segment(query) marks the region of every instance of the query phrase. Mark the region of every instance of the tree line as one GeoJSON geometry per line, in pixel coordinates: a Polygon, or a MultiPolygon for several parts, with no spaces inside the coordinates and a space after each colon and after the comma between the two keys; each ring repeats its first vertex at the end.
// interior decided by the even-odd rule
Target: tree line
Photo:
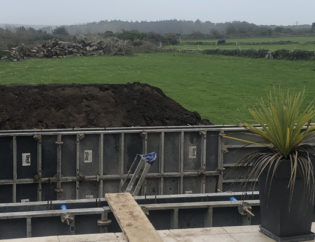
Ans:
{"type": "Polygon", "coordinates": [[[0,28],[0,49],[7,49],[22,44],[29,45],[41,43],[48,40],[56,39],[70,41],[76,35],[95,35],[103,37],[116,37],[125,40],[145,40],[153,43],[166,45],[171,44],[178,44],[180,39],[210,39],[231,38],[254,37],[282,36],[303,35],[315,35],[315,23],[308,25],[284,26],[268,26],[256,25],[251,23],[238,21],[223,23],[213,23],[208,21],[204,22],[199,20],[195,21],[187,21],[173,20],[146,22],[147,21],[137,22],[131,22],[115,20],[113,21],[103,21],[78,25],[60,26],[56,28],[48,27],[40,29],[35,29],[31,27],[0,28]]]}
{"type": "Polygon", "coordinates": [[[199,20],[194,21],[178,20],[152,21],[138,21],[132,22],[116,20],[106,21],[94,22],[85,24],[65,26],[67,30],[70,34],[80,34],[99,33],[103,33],[107,31],[116,32],[137,30],[137,31],[146,33],[151,32],[162,34],[171,33],[183,35],[195,35],[199,34],[203,36],[209,36],[214,38],[221,37],[239,37],[268,36],[288,34],[293,35],[297,34],[297,35],[314,33],[314,29],[313,25],[299,25],[287,26],[265,25],[258,25],[242,21],[237,21],[222,23],[213,23],[209,21],[203,22],[199,20]]]}

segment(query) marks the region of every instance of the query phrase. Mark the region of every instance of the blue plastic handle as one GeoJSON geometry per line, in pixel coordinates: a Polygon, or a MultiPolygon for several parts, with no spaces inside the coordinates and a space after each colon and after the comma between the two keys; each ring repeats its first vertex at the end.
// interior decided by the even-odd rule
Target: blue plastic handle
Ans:
{"type": "Polygon", "coordinates": [[[60,209],[63,210],[67,210],[67,206],[64,204],[62,205],[61,205],[60,209]]]}
{"type": "Polygon", "coordinates": [[[230,201],[239,201],[234,197],[230,197],[230,201]]]}

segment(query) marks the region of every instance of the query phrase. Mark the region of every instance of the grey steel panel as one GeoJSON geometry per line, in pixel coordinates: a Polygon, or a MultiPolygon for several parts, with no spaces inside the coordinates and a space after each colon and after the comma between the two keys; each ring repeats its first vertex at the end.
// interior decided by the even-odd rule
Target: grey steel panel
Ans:
{"type": "Polygon", "coordinates": [[[217,186],[218,178],[216,177],[206,177],[206,181],[205,192],[208,193],[213,193],[217,192],[217,186]]]}
{"type": "Polygon", "coordinates": [[[201,177],[199,176],[197,177],[187,177],[183,179],[183,193],[186,194],[197,193],[201,193],[201,177]]]}
{"type": "Polygon", "coordinates": [[[12,202],[12,185],[1,185],[0,188],[0,203],[8,203],[12,202]]]}
{"type": "Polygon", "coordinates": [[[145,183],[142,189],[144,190],[143,193],[147,195],[158,195],[160,190],[159,185],[160,187],[160,180],[158,179],[147,179],[146,178],[145,183]]]}
{"type": "Polygon", "coordinates": [[[85,136],[80,142],[79,163],[80,161],[80,173],[84,176],[89,176],[98,174],[99,168],[99,136],[97,135],[85,135],[85,136]]]}
{"type": "Polygon", "coordinates": [[[248,177],[249,167],[226,167],[224,173],[224,180],[233,179],[247,179],[248,177]]]}
{"type": "Polygon", "coordinates": [[[178,194],[179,192],[179,178],[164,178],[164,194],[178,194]]]}
{"type": "Polygon", "coordinates": [[[157,158],[151,167],[149,171],[149,173],[158,173],[160,172],[161,156],[160,157],[161,151],[161,141],[160,143],[161,138],[161,134],[159,133],[148,133],[147,136],[148,137],[147,140],[147,152],[145,153],[156,152],[157,154],[157,158]]]}
{"type": "Polygon", "coordinates": [[[56,163],[57,157],[57,147],[56,143],[57,139],[57,136],[42,136],[41,143],[42,141],[42,176],[45,177],[52,177],[56,175],[57,171],[56,163]]]}
{"type": "MultiPolygon", "coordinates": [[[[255,142],[261,143],[264,142],[261,138],[256,135],[251,133],[247,131],[241,130],[237,130],[233,131],[224,131],[224,135],[233,137],[245,140],[249,140],[255,142]]],[[[244,142],[233,139],[225,138],[224,141],[224,145],[239,145],[243,146],[245,145],[244,142]]],[[[222,130],[224,130],[223,128],[222,130]]]]}
{"type": "Polygon", "coordinates": [[[181,228],[198,228],[205,227],[204,224],[204,219],[207,209],[203,208],[199,209],[197,209],[191,210],[187,209],[179,210],[178,217],[179,215],[178,222],[179,220],[178,227],[181,228]]]}
{"type": "Polygon", "coordinates": [[[186,171],[196,171],[201,169],[201,141],[202,135],[198,132],[185,132],[184,139],[184,159],[183,170],[186,171]]]}
{"type": "Polygon", "coordinates": [[[37,141],[31,136],[26,136],[22,137],[17,137],[17,177],[18,179],[23,178],[34,178],[34,177],[37,173],[37,141]],[[23,162],[23,155],[25,158],[26,154],[29,154],[29,162],[23,162]]]}
{"type": "Polygon", "coordinates": [[[113,213],[109,212],[108,215],[108,219],[112,221],[109,225],[110,226],[107,226],[108,231],[115,231],[119,232],[117,231],[121,232],[121,230],[119,224],[117,222],[115,217],[113,213]]]}
{"type": "Polygon", "coordinates": [[[98,189],[97,182],[87,182],[83,181],[85,182],[80,182],[80,186],[79,197],[80,199],[91,198],[97,198],[98,196],[98,189]]]}
{"type": "MultiPolygon", "coordinates": [[[[115,219],[104,199],[90,199],[79,201],[56,201],[49,203],[42,202],[18,204],[5,204],[1,206],[0,221],[0,233],[3,228],[16,232],[10,234],[6,231],[0,235],[12,238],[17,237],[33,237],[42,236],[75,234],[86,233],[115,232],[120,231],[115,219]],[[73,217],[73,222],[71,227],[62,222],[61,218],[66,215],[73,217]],[[107,218],[113,221],[105,229],[96,222],[103,218],[105,223],[107,218]],[[62,204],[67,204],[68,210],[62,210],[59,209],[62,204]],[[17,223],[12,223],[12,221],[21,221],[17,223]],[[20,211],[18,212],[8,212],[10,211],[20,211]]],[[[245,216],[240,215],[237,208],[243,201],[231,202],[226,200],[232,195],[238,198],[241,194],[212,194],[157,196],[143,197],[136,197],[139,204],[149,216],[150,220],[157,229],[184,228],[189,228],[210,226],[227,225],[255,224],[253,219],[249,219],[245,216]],[[218,201],[216,199],[224,199],[218,201]]],[[[255,214],[259,216],[259,209],[255,209],[259,204],[259,200],[244,200],[254,206],[255,214]]]]}
{"type": "Polygon", "coordinates": [[[141,194],[163,194],[198,193],[224,191],[242,191],[242,181],[246,180],[246,171],[231,166],[239,159],[247,153],[261,148],[254,145],[245,145],[241,142],[225,138],[224,135],[247,139],[250,138],[243,128],[227,126],[185,126],[181,127],[146,127],[99,129],[34,130],[18,131],[0,131],[0,161],[5,164],[0,174],[0,190],[9,197],[0,196],[0,202],[19,201],[27,197],[31,200],[76,199],[87,196],[102,197],[105,192],[118,192],[135,155],[155,151],[158,155],[158,159],[151,168],[143,187],[141,194]],[[23,164],[23,155],[30,157],[30,164],[23,164]],[[85,154],[92,157],[90,161],[85,158],[85,154]]]}
{"type": "Polygon", "coordinates": [[[57,198],[55,188],[56,190],[56,183],[46,183],[42,184],[42,195],[43,199],[41,200],[47,201],[52,200],[56,200],[57,198]]]}
{"type": "Polygon", "coordinates": [[[78,215],[80,216],[75,216],[75,234],[82,234],[95,233],[99,233],[100,231],[100,227],[97,226],[97,220],[100,220],[102,216],[98,215],[81,215],[83,216],[78,215]]]}
{"type": "MultiPolygon", "coordinates": [[[[63,145],[62,146],[62,162],[61,167],[63,177],[64,176],[75,176],[76,174],[76,136],[72,135],[68,135],[66,136],[62,136],[63,145]]],[[[54,164],[55,164],[56,167],[56,161],[54,164]]]]}
{"type": "Polygon", "coordinates": [[[213,225],[214,227],[229,226],[233,226],[237,224],[241,225],[242,223],[242,217],[238,212],[238,210],[232,207],[224,207],[220,208],[217,208],[213,209],[213,225]]]}
{"type": "Polygon", "coordinates": [[[76,199],[76,183],[63,183],[62,186],[63,191],[62,194],[62,199],[65,200],[69,200],[76,199]]]}
{"type": "Polygon", "coordinates": [[[218,166],[218,139],[219,133],[217,132],[212,132],[208,131],[210,132],[207,132],[206,142],[207,140],[206,153],[206,170],[208,170],[212,171],[217,170],[218,166]]]}
{"type": "Polygon", "coordinates": [[[223,185],[223,189],[225,192],[229,192],[246,191],[252,191],[257,190],[257,184],[255,187],[255,184],[250,182],[241,182],[233,181],[235,182],[225,183],[223,185]]]}
{"type": "MultiPolygon", "coordinates": [[[[180,133],[178,132],[176,133],[165,133],[164,138],[164,172],[173,172],[177,171],[178,173],[180,166],[180,133]]],[[[169,193],[164,193],[167,194],[169,193]]]]}
{"type": "Polygon", "coordinates": [[[104,141],[103,154],[104,158],[103,169],[103,174],[118,174],[120,173],[120,169],[119,164],[121,148],[120,145],[120,134],[105,134],[104,137],[104,141]]]}
{"type": "Polygon", "coordinates": [[[244,157],[246,154],[247,153],[253,152],[258,150],[262,148],[249,148],[245,147],[243,148],[237,148],[229,149],[225,150],[224,155],[224,165],[227,164],[233,164],[235,163],[244,157]]]}
{"type": "Polygon", "coordinates": [[[160,230],[165,230],[170,228],[171,226],[171,219],[170,221],[172,210],[152,210],[154,211],[150,211],[148,217],[155,229],[160,230]]]}
{"type": "Polygon", "coordinates": [[[37,184],[17,184],[16,189],[16,196],[17,202],[22,202],[37,201],[37,184]]]}
{"type": "Polygon", "coordinates": [[[138,154],[142,154],[143,152],[143,140],[141,134],[142,133],[136,133],[134,134],[125,134],[124,147],[124,173],[126,174],[128,171],[137,153],[138,154]]]}
{"type": "Polygon", "coordinates": [[[1,137],[0,140],[0,162],[1,166],[0,173],[0,179],[12,179],[13,177],[13,150],[12,137],[1,137]]]}
{"type": "Polygon", "coordinates": [[[0,223],[0,239],[6,239],[19,238],[26,237],[26,220],[24,219],[14,219],[12,220],[1,220],[0,223]]]}
{"type": "Polygon", "coordinates": [[[68,235],[72,234],[70,231],[69,226],[64,223],[61,222],[61,220],[60,216],[58,217],[50,217],[36,218],[32,218],[32,236],[35,237],[43,236],[64,235],[68,235]]]}
{"type": "Polygon", "coordinates": [[[118,180],[114,181],[116,180],[110,181],[112,180],[106,180],[103,185],[104,189],[103,192],[103,196],[106,193],[113,193],[119,191],[120,181],[118,180]]]}

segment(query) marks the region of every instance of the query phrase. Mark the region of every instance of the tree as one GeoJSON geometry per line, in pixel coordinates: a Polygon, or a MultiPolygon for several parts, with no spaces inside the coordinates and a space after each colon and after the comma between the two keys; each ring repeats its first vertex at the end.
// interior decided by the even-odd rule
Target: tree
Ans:
{"type": "Polygon", "coordinates": [[[66,29],[65,27],[58,27],[53,31],[53,35],[62,36],[68,36],[69,34],[66,29]]]}

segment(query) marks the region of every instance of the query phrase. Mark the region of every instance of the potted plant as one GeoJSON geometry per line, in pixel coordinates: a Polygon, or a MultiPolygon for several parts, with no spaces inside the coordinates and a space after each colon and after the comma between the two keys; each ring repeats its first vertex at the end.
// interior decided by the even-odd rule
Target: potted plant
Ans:
{"type": "MultiPolygon", "coordinates": [[[[306,142],[314,138],[315,131],[315,127],[309,123],[315,115],[315,110],[313,104],[304,105],[305,95],[304,91],[296,93],[286,90],[276,89],[268,94],[266,101],[262,99],[257,107],[248,109],[254,119],[260,126],[254,126],[248,123],[243,124],[248,130],[263,139],[264,148],[249,154],[237,163],[238,166],[244,166],[249,167],[249,179],[258,178],[260,196],[261,232],[278,241],[295,241],[310,240],[314,239],[314,235],[311,231],[311,227],[314,209],[314,195],[315,187],[314,170],[315,164],[311,148],[306,142]]],[[[254,143],[248,140],[243,140],[245,142],[254,143]]]]}

